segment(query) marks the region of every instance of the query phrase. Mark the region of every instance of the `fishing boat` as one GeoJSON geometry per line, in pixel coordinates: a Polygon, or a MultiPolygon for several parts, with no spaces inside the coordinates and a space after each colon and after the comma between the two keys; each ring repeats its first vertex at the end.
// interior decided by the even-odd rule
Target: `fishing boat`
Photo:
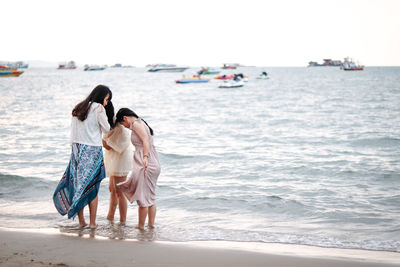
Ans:
{"type": "Polygon", "coordinates": [[[2,65],[0,65],[0,77],[16,77],[20,76],[23,72],[23,71],[18,70],[14,68],[10,68],[6,66],[2,65]]]}
{"type": "Polygon", "coordinates": [[[100,71],[105,69],[105,67],[104,66],[92,65],[84,65],[84,71],[100,71]]]}
{"type": "Polygon", "coordinates": [[[342,65],[343,70],[348,71],[360,71],[364,70],[364,66],[362,65],[357,64],[351,59],[347,57],[347,58],[344,59],[343,66],[342,65]]]}
{"type": "Polygon", "coordinates": [[[75,63],[74,61],[71,61],[67,62],[61,63],[58,65],[58,69],[75,69],[77,68],[75,63]]]}
{"type": "Polygon", "coordinates": [[[148,72],[182,72],[188,69],[190,67],[182,67],[172,66],[168,66],[166,67],[153,67],[148,70],[148,72]]]}
{"type": "Polygon", "coordinates": [[[193,76],[188,78],[184,77],[181,78],[183,79],[176,80],[176,83],[204,83],[209,82],[209,79],[205,79],[203,78],[199,75],[193,75],[193,76]]]}

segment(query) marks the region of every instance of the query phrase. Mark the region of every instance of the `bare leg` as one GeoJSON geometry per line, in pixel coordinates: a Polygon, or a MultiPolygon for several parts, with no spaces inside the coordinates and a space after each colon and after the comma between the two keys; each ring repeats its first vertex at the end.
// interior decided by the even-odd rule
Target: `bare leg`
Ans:
{"type": "Polygon", "coordinates": [[[118,201],[115,184],[115,178],[114,176],[110,176],[109,183],[110,198],[109,209],[107,217],[108,220],[114,220],[115,211],[118,203],[118,201]]]}
{"type": "Polygon", "coordinates": [[[126,221],[127,213],[127,206],[128,206],[126,197],[125,196],[122,192],[119,187],[118,187],[115,185],[126,180],[126,176],[122,176],[120,177],[114,177],[114,182],[116,191],[116,195],[118,200],[119,211],[120,215],[120,222],[122,222],[122,223],[126,221]]]}
{"type": "Polygon", "coordinates": [[[96,197],[93,201],[89,203],[90,221],[90,228],[94,229],[95,228],[97,227],[96,220],[97,209],[98,203],[98,196],[96,196],[96,197]]]}
{"type": "Polygon", "coordinates": [[[150,228],[154,228],[156,213],[156,205],[155,205],[148,207],[148,225],[150,228]]]}
{"type": "Polygon", "coordinates": [[[83,208],[78,212],[79,226],[82,227],[83,227],[87,225],[84,218],[84,208],[83,208]]]}
{"type": "Polygon", "coordinates": [[[138,207],[138,220],[139,218],[138,226],[136,228],[140,229],[144,229],[144,227],[146,219],[148,212],[148,207],[138,207]]]}

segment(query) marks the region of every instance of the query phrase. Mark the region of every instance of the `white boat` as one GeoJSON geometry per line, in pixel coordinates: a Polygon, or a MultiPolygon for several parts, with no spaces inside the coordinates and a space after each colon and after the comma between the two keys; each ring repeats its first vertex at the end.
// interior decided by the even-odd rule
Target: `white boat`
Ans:
{"type": "Polygon", "coordinates": [[[344,59],[343,66],[342,68],[346,71],[357,71],[364,70],[364,66],[357,64],[351,59],[347,57],[347,58],[344,59]]]}
{"type": "Polygon", "coordinates": [[[173,66],[173,67],[168,66],[166,67],[154,67],[148,70],[150,72],[182,72],[188,69],[190,67],[181,67],[173,66]]]}
{"type": "Polygon", "coordinates": [[[18,69],[27,68],[29,67],[29,64],[25,63],[22,61],[18,61],[14,62],[9,62],[5,64],[3,64],[10,68],[14,69],[18,69]]]}
{"type": "Polygon", "coordinates": [[[84,71],[98,71],[103,70],[105,69],[104,65],[103,67],[96,65],[85,65],[84,67],[84,71]]]}
{"type": "Polygon", "coordinates": [[[219,88],[234,88],[243,87],[244,85],[244,81],[240,80],[225,80],[224,83],[219,86],[219,88]]]}

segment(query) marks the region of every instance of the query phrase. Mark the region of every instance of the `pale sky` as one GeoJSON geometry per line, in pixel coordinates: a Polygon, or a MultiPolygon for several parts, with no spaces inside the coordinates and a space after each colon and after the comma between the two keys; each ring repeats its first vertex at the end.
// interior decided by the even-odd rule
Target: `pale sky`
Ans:
{"type": "Polygon", "coordinates": [[[194,66],[219,66],[225,62],[234,62],[247,65],[266,66],[306,66],[310,60],[321,62],[323,58],[340,59],[349,56],[368,66],[400,66],[400,1],[392,0],[278,0],[274,1],[264,0],[150,0],[134,1],[114,0],[110,1],[74,0],[19,0],[2,2],[0,11],[2,22],[0,45],[0,60],[41,60],[55,62],[74,60],[78,65],[89,64],[110,64],[118,63],[142,66],[152,63],[165,63],[194,66]]]}

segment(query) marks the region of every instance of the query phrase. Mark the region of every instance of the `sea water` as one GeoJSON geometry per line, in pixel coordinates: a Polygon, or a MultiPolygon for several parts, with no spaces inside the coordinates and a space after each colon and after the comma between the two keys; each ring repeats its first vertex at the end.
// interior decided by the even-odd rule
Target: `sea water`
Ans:
{"type": "MultiPolygon", "coordinates": [[[[181,73],[149,73],[143,68],[112,68],[96,72],[39,68],[28,69],[19,78],[1,78],[0,84],[0,227],[43,229],[50,228],[74,234],[88,234],[89,229],[77,230],[77,220],[70,220],[58,214],[52,202],[52,195],[68,163],[71,150],[69,143],[71,111],[75,104],[84,99],[97,84],[105,84],[112,89],[115,108],[129,107],[146,120],[155,131],[154,139],[160,158],[162,168],[157,187],[157,214],[155,230],[138,231],[133,228],[137,222],[137,205],[129,204],[127,225],[111,224],[106,219],[109,202],[108,179],[103,180],[100,191],[96,235],[108,238],[178,241],[220,240],[246,242],[271,242],[400,252],[400,67],[370,67],[358,72],[346,72],[336,68],[265,68],[247,67],[223,72],[248,74],[249,80],[244,87],[227,89],[217,88],[221,82],[211,77],[210,82],[202,84],[176,84],[175,80],[181,78],[181,73]],[[267,71],[271,77],[267,80],[255,78],[263,71],[267,71]]],[[[192,68],[182,73],[188,76],[195,73],[200,68],[192,68]]]]}

